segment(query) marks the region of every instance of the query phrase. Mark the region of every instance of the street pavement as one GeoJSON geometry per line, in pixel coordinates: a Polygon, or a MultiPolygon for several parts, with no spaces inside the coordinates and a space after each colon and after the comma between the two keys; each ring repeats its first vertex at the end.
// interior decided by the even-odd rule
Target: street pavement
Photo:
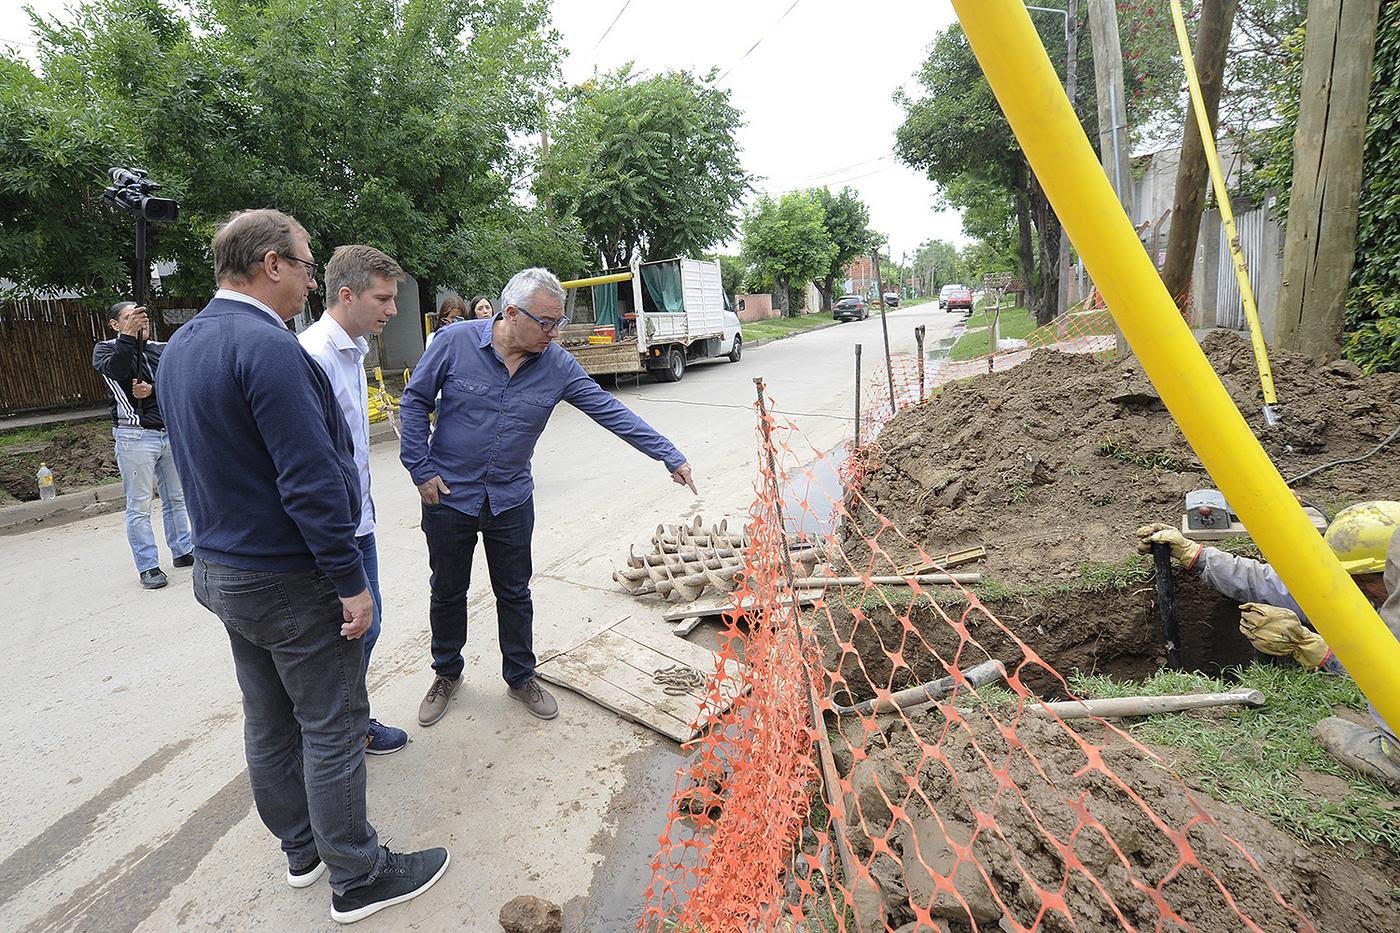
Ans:
{"type": "MultiPolygon", "coordinates": [[[[173,570],[162,546],[170,587],[149,593],[138,586],[118,512],[2,537],[7,648],[0,656],[9,730],[0,768],[0,926],[15,931],[331,930],[326,882],[299,891],[285,884],[285,859],[252,808],[243,756],[241,707],[224,628],[192,598],[189,570],[173,570]]],[[[453,863],[432,892],[357,924],[359,930],[494,931],[500,906],[521,893],[564,904],[566,930],[626,930],[635,922],[679,758],[677,746],[561,689],[559,718],[536,721],[504,693],[491,595],[483,567],[472,587],[466,673],[446,717],[429,730],[417,726],[416,707],[429,684],[427,567],[417,496],[390,442],[372,449],[385,622],[367,678],[374,717],[409,731],[411,743],[397,755],[368,758],[370,815],[383,841],[400,851],[445,844],[453,863]]],[[[657,523],[746,515],[757,474],[753,377],[763,376],[781,414],[792,418],[818,450],[831,450],[850,436],[853,399],[852,344],[863,342],[867,371],[881,359],[880,321],[873,318],[749,349],[741,362],[696,364],[679,384],[625,383],[612,391],[687,453],[700,496],[673,484],[664,470],[566,404],[557,408],[536,450],[536,649],[576,644],[624,614],[657,615],[618,590],[609,575],[631,544],[646,544],[657,523]]],[[[926,322],[931,346],[961,318],[924,305],[889,315],[894,353],[913,353],[913,326],[926,322]]]]}

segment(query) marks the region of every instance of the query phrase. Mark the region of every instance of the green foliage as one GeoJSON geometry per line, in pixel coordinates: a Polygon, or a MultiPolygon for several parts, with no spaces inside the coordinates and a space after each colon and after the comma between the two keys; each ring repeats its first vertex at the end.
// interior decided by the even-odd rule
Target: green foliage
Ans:
{"type": "Polygon", "coordinates": [[[1368,371],[1400,371],[1400,4],[1383,3],[1377,33],[1373,80],[1369,102],[1363,184],[1359,208],[1355,265],[1345,311],[1344,353],[1368,371]]]}
{"type": "Polygon", "coordinates": [[[878,244],[880,237],[869,226],[870,221],[868,208],[853,189],[845,187],[836,195],[832,195],[828,188],[822,187],[811,192],[823,210],[823,221],[829,238],[834,248],[831,259],[826,268],[816,276],[814,282],[822,294],[823,310],[831,310],[832,294],[835,282],[844,277],[844,267],[855,258],[871,250],[878,244]]]}
{"type": "Polygon", "coordinates": [[[1305,39],[1305,30],[1300,27],[1286,37],[1279,55],[1286,63],[1278,84],[1269,89],[1278,120],[1276,124],[1258,132],[1255,136],[1252,157],[1256,163],[1255,171],[1246,176],[1243,193],[1251,200],[1260,201],[1266,192],[1273,191],[1276,197],[1274,212],[1282,225],[1287,223],[1294,163],[1293,137],[1296,130],[1299,112],[1305,39]]]}
{"type": "Polygon", "coordinates": [[[953,244],[937,239],[924,242],[916,252],[913,271],[926,293],[936,295],[943,285],[955,283],[970,285],[968,264],[953,244]]]}
{"type": "MultiPolygon", "coordinates": [[[[388,251],[425,284],[495,286],[522,264],[548,263],[566,274],[582,265],[578,225],[521,206],[510,196],[515,179],[525,171],[526,155],[510,143],[511,136],[538,130],[540,96],[556,74],[559,51],[544,0],[350,0],[335,4],[295,0],[195,3],[188,22],[168,0],[90,0],[71,11],[69,20],[36,22],[41,80],[13,61],[0,74],[4,122],[13,125],[11,104],[37,83],[52,102],[68,102],[51,121],[67,138],[92,140],[72,167],[68,147],[49,146],[48,175],[67,173],[74,196],[59,200],[72,210],[53,237],[65,255],[90,253],[101,268],[45,268],[29,250],[11,248],[12,238],[33,244],[49,235],[29,217],[0,238],[0,272],[33,288],[46,285],[90,291],[121,286],[110,257],[124,254],[98,235],[108,225],[130,238],[129,221],[91,207],[103,184],[98,163],[139,162],[182,204],[179,223],[154,231],[152,259],[176,261],[179,271],[165,290],[199,294],[212,282],[206,245],[215,226],[232,210],[271,205],[296,215],[309,230],[318,257],[340,243],[370,243],[388,251]]],[[[46,189],[5,181],[3,196],[34,205],[46,189]]]]}
{"type": "Polygon", "coordinates": [[[727,92],[713,85],[713,74],[700,78],[688,71],[673,71],[643,78],[629,66],[592,79],[566,92],[555,126],[556,137],[549,156],[542,164],[535,192],[579,219],[591,245],[610,267],[625,266],[635,248],[648,260],[700,254],[733,233],[737,208],[749,187],[734,136],[743,123],[727,92]]]}
{"type": "Polygon", "coordinates": [[[791,192],[776,201],[767,195],[760,196],[745,217],[742,226],[741,256],[753,275],[761,281],[775,282],[781,297],[788,300],[787,313],[793,311],[789,289],[823,274],[829,269],[837,248],[827,229],[821,201],[811,192],[791,192]]]}
{"type": "MultiPolygon", "coordinates": [[[[949,359],[956,361],[973,359],[987,355],[989,347],[991,315],[985,311],[969,318],[964,324],[969,328],[950,350],[949,359]]],[[[1035,329],[1036,324],[1029,311],[1023,308],[1008,308],[1001,311],[998,318],[998,333],[1001,339],[1021,339],[1035,329]]]]}
{"type": "Polygon", "coordinates": [[[1083,697],[1166,695],[1250,688],[1261,690],[1267,700],[1266,706],[1225,712],[1171,713],[1142,718],[1125,727],[1141,742],[1187,750],[1191,755],[1175,765],[1184,774],[1197,777],[1212,796],[1262,815],[1304,842],[1345,849],[1357,844],[1379,845],[1400,854],[1400,814],[1393,809],[1394,794],[1338,764],[1312,739],[1312,727],[1340,706],[1363,711],[1365,702],[1353,681],[1346,677],[1307,672],[1295,666],[1252,665],[1239,670],[1237,682],[1229,683],[1199,675],[1164,670],[1143,682],[1121,682],[1105,676],[1074,675],[1069,679],[1072,692],[1083,697]],[[1300,768],[1343,778],[1348,789],[1340,802],[1306,791],[1299,783],[1300,768]]]}

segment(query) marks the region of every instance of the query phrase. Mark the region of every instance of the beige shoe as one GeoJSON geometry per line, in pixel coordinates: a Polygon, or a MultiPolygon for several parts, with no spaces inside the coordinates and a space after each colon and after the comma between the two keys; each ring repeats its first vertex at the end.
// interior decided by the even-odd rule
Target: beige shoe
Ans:
{"type": "Polygon", "coordinates": [[[558,716],[558,707],[555,698],[542,686],[537,678],[532,677],[518,688],[508,688],[508,696],[523,703],[531,714],[543,720],[550,720],[558,716]]]}
{"type": "Polygon", "coordinates": [[[1330,756],[1345,766],[1384,785],[1393,792],[1400,793],[1400,750],[1375,727],[1360,725],[1338,717],[1327,717],[1314,726],[1314,736],[1330,756]]]}
{"type": "Polygon", "coordinates": [[[419,708],[418,719],[421,726],[428,727],[440,720],[446,712],[450,699],[460,684],[461,678],[452,679],[436,674],[434,680],[419,708]]]}

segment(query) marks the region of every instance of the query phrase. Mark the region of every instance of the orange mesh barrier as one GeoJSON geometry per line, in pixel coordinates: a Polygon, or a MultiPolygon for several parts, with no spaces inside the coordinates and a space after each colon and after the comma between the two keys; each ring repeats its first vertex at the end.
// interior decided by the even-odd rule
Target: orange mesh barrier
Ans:
{"type": "MultiPolygon", "coordinates": [[[[947,568],[877,510],[862,492],[867,448],[827,455],[811,446],[793,422],[774,417],[759,385],[759,468],[744,572],[726,626],[699,720],[706,731],[690,744],[654,867],[640,929],[702,931],[1098,930],[1109,929],[1293,930],[1315,928],[1293,904],[1306,897],[1299,877],[1260,869],[1270,843],[1249,835],[1255,826],[1192,794],[1168,764],[1111,722],[1093,717],[1068,721],[1050,711],[1046,699],[1074,698],[1066,679],[964,586],[938,583],[935,575],[976,569],[973,563],[947,568]],[[797,590],[787,545],[798,532],[815,528],[828,540],[828,575],[858,578],[858,585],[797,590]],[[839,476],[834,515],[810,491],[839,476]],[[912,706],[901,692],[942,678],[948,681],[912,706]],[[974,668],[993,682],[974,686],[974,668]],[[892,553],[919,555],[901,565],[892,553]]],[[[917,364],[900,360],[896,393],[901,409],[916,402],[917,364]]],[[[876,398],[867,414],[874,426],[891,414],[889,400],[876,398]]]]}

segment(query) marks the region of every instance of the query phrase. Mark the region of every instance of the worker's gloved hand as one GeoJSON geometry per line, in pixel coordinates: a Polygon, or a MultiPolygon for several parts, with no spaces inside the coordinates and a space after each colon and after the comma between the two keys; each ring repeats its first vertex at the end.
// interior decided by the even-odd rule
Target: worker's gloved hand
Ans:
{"type": "Polygon", "coordinates": [[[1137,546],[1139,553],[1147,554],[1151,552],[1153,543],[1164,543],[1170,546],[1172,556],[1185,567],[1189,568],[1195,565],[1203,546],[1189,540],[1175,527],[1162,523],[1155,523],[1139,528],[1136,533],[1140,540],[1137,546]]]}
{"type": "Polygon", "coordinates": [[[1260,652],[1271,655],[1292,657],[1297,663],[1307,669],[1315,669],[1323,663],[1331,650],[1323,638],[1303,625],[1295,613],[1288,609],[1257,603],[1241,604],[1240,630],[1260,652]]]}

